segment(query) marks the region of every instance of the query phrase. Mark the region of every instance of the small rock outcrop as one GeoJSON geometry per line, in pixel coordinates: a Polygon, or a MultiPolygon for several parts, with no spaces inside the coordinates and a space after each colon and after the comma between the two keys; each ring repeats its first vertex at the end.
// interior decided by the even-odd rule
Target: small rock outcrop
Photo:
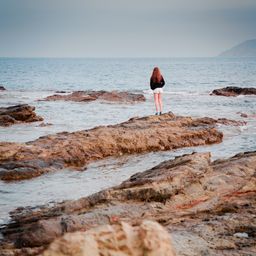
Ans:
{"type": "Polygon", "coordinates": [[[211,95],[224,96],[228,97],[232,96],[247,95],[256,95],[256,88],[250,88],[232,87],[224,87],[226,88],[217,89],[213,90],[211,94],[211,95]]]}
{"type": "Polygon", "coordinates": [[[223,134],[214,127],[219,120],[208,118],[196,118],[176,116],[171,113],[158,116],[150,116],[139,118],[133,118],[123,123],[115,125],[101,126],[88,130],[73,132],[72,133],[64,132],[59,133],[42,137],[34,141],[22,144],[14,143],[0,142],[0,179],[8,181],[26,179],[38,176],[44,173],[67,167],[69,168],[82,169],[90,162],[112,156],[119,156],[125,154],[131,154],[147,152],[169,150],[184,147],[204,145],[222,142],[223,134]]]}
{"type": "Polygon", "coordinates": [[[3,91],[7,89],[3,86],[1,85],[0,85],[0,91],[3,91]]]}
{"type": "Polygon", "coordinates": [[[237,114],[244,118],[248,118],[250,116],[247,114],[242,112],[238,112],[235,114],[237,114]]]}
{"type": "Polygon", "coordinates": [[[18,105],[4,108],[0,108],[0,126],[9,126],[14,124],[23,123],[34,122],[41,121],[44,119],[41,117],[36,115],[35,111],[35,107],[27,105],[28,104],[21,104],[23,105],[18,105]]]}
{"type": "Polygon", "coordinates": [[[128,255],[139,256],[145,255],[152,256],[176,256],[171,241],[171,237],[165,229],[156,222],[150,221],[143,221],[140,225],[132,226],[127,223],[123,222],[110,225],[105,225],[83,232],[78,232],[67,234],[53,242],[49,247],[41,256],[72,256],[76,255],[91,256],[128,255]]]}
{"type": "Polygon", "coordinates": [[[256,152],[239,153],[230,159],[211,161],[210,153],[195,153],[178,157],[173,160],[166,161],[151,169],[134,175],[119,185],[80,199],[66,201],[50,206],[19,208],[11,213],[12,221],[0,230],[4,236],[0,249],[3,255],[11,255],[11,253],[25,252],[29,255],[35,255],[40,250],[44,250],[52,241],[66,233],[71,233],[77,231],[85,231],[101,225],[107,225],[119,222],[125,222],[131,225],[143,225],[144,220],[156,221],[166,227],[172,238],[173,244],[177,255],[185,256],[208,255],[221,255],[234,256],[245,255],[254,256],[256,251],[256,152]]]}
{"type": "Polygon", "coordinates": [[[132,103],[141,102],[145,101],[145,98],[143,94],[137,94],[128,92],[112,91],[111,92],[107,91],[75,91],[75,92],[68,94],[63,95],[57,94],[51,95],[42,100],[45,101],[56,101],[61,100],[65,101],[84,102],[88,102],[97,100],[104,101],[112,102],[125,103],[132,103]]]}
{"type": "Polygon", "coordinates": [[[57,91],[54,92],[56,93],[67,93],[67,91],[59,90],[57,91]]]}

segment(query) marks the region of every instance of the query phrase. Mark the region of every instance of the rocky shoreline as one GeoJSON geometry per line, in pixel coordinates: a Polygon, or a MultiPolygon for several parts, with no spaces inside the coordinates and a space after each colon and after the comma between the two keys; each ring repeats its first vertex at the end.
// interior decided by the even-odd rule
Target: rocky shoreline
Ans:
{"type": "MultiPolygon", "coordinates": [[[[146,152],[170,150],[185,147],[214,144],[222,142],[223,134],[215,128],[218,120],[210,118],[196,118],[177,116],[171,113],[158,116],[150,116],[139,118],[132,118],[126,122],[115,125],[101,126],[88,130],[73,132],[72,133],[64,132],[59,133],[42,137],[34,141],[25,143],[16,143],[0,142],[0,180],[12,181],[36,177],[48,172],[68,168],[79,170],[84,170],[87,164],[93,161],[102,159],[111,156],[117,157],[124,154],[133,154],[146,152]]],[[[226,123],[228,120],[219,119],[221,123],[226,123]]]]}
{"type": "MultiPolygon", "coordinates": [[[[71,93],[65,94],[55,94],[47,97],[41,100],[42,101],[57,101],[61,100],[64,101],[85,102],[89,102],[98,100],[101,101],[113,102],[124,103],[130,103],[143,102],[146,100],[144,95],[142,94],[137,94],[128,92],[116,91],[111,91],[111,92],[101,90],[103,91],[76,91],[71,93]]],[[[66,93],[61,91],[60,91],[59,93],[66,93]]]]}
{"type": "Polygon", "coordinates": [[[231,87],[227,87],[213,90],[211,94],[212,95],[222,96],[231,97],[235,97],[241,95],[256,95],[256,88],[245,88],[237,87],[229,86],[231,87]]]}
{"type": "Polygon", "coordinates": [[[0,108],[0,126],[9,126],[14,124],[25,123],[41,121],[44,119],[41,117],[36,115],[35,111],[35,107],[27,105],[28,104],[20,104],[22,105],[17,105],[4,108],[0,108]]]}
{"type": "Polygon", "coordinates": [[[147,171],[135,174],[118,186],[108,189],[84,198],[58,203],[51,207],[45,206],[34,208],[19,208],[11,213],[12,221],[0,230],[5,237],[1,244],[1,255],[36,255],[44,251],[52,241],[66,233],[77,231],[86,231],[97,226],[125,222],[133,226],[139,225],[145,220],[155,221],[164,226],[171,236],[176,255],[230,255],[234,256],[243,255],[251,256],[256,254],[256,172],[256,152],[248,152],[239,154],[228,159],[211,161],[210,153],[195,153],[178,157],[173,160],[166,161],[147,171]]]}

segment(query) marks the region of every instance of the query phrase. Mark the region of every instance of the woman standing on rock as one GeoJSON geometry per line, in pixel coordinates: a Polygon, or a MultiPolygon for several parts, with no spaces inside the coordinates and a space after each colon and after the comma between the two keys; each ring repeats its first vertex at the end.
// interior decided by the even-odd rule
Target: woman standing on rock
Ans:
{"type": "Polygon", "coordinates": [[[154,96],[154,100],[156,109],[156,115],[161,115],[162,113],[162,97],[163,89],[162,89],[165,84],[164,78],[163,77],[158,67],[155,67],[153,70],[152,75],[150,81],[150,87],[153,91],[154,96]]]}

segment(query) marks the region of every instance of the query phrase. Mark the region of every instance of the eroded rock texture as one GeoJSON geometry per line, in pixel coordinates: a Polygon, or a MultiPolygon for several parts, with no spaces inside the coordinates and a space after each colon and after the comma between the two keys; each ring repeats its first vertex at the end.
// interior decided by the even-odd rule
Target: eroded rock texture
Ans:
{"type": "Polygon", "coordinates": [[[75,91],[75,92],[68,94],[64,95],[56,94],[49,96],[42,100],[47,101],[55,101],[62,100],[67,101],[84,102],[88,102],[97,100],[113,102],[124,103],[128,103],[141,102],[145,101],[145,98],[143,94],[136,94],[128,92],[112,91],[111,92],[105,91],[75,91]]]}
{"type": "Polygon", "coordinates": [[[217,89],[213,90],[211,94],[212,95],[225,96],[229,97],[230,96],[249,95],[256,95],[256,88],[249,88],[231,87],[224,87],[226,88],[217,89]]]}
{"type": "Polygon", "coordinates": [[[41,117],[36,115],[35,111],[35,107],[27,105],[28,104],[21,104],[23,105],[18,105],[4,108],[0,108],[0,126],[8,126],[19,123],[23,123],[32,122],[41,121],[44,119],[41,117]]]}
{"type": "Polygon", "coordinates": [[[145,219],[156,221],[165,226],[171,235],[176,253],[183,256],[213,255],[252,256],[256,254],[256,152],[240,153],[228,159],[211,162],[210,153],[196,153],[179,157],[165,162],[147,171],[133,175],[128,180],[117,186],[78,200],[61,202],[52,207],[43,206],[36,208],[21,208],[11,213],[12,222],[2,230],[5,239],[2,245],[2,255],[9,255],[6,253],[20,253],[22,249],[29,255],[36,254],[55,239],[68,232],[83,231],[99,226],[122,221],[134,225],[140,225],[145,219]]]}
{"type": "Polygon", "coordinates": [[[131,255],[136,256],[142,256],[146,255],[151,256],[173,256],[175,255],[170,236],[167,231],[156,222],[148,221],[143,221],[141,224],[133,227],[127,223],[123,222],[112,225],[106,225],[97,227],[86,232],[81,232],[69,233],[53,242],[50,246],[41,256],[72,256],[76,255],[87,256],[99,256],[120,255],[127,256],[131,255]]]}
{"type": "Polygon", "coordinates": [[[209,118],[203,118],[195,119],[188,117],[179,117],[170,113],[159,116],[151,116],[140,118],[133,118],[121,124],[105,126],[100,126],[92,129],[70,133],[64,132],[53,135],[42,137],[34,141],[22,144],[4,142],[0,143],[0,179],[8,181],[26,179],[38,176],[47,172],[66,167],[80,169],[90,162],[112,156],[119,156],[123,154],[130,154],[155,151],[175,149],[177,148],[217,143],[221,142],[223,135],[214,126],[219,121],[209,118]]]}

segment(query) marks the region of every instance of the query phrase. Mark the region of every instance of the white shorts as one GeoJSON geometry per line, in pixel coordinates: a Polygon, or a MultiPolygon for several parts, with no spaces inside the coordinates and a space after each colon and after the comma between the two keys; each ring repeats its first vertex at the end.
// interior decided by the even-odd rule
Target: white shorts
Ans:
{"type": "Polygon", "coordinates": [[[161,88],[157,88],[153,90],[153,92],[154,94],[163,93],[163,89],[161,88]]]}

